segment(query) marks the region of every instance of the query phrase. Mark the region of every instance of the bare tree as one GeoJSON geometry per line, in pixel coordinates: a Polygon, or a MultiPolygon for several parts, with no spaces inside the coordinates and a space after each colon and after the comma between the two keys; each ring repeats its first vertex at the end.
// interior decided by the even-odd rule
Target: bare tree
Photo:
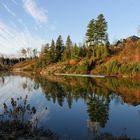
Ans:
{"type": "Polygon", "coordinates": [[[33,50],[33,57],[36,58],[37,56],[37,49],[33,49],[32,52],[33,50]]]}
{"type": "Polygon", "coordinates": [[[29,47],[25,50],[27,50],[27,55],[30,59],[32,56],[32,48],[29,47]]]}
{"type": "Polygon", "coordinates": [[[21,51],[20,51],[23,57],[27,58],[27,50],[24,48],[22,48],[21,51]]]}

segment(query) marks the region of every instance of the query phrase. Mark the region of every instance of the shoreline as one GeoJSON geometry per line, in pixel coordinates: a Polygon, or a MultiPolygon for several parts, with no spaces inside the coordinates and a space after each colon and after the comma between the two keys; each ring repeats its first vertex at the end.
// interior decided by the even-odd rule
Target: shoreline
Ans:
{"type": "MultiPolygon", "coordinates": [[[[119,75],[104,74],[88,74],[84,73],[86,74],[82,74],[78,73],[80,74],[70,73],[50,73],[46,71],[48,70],[44,71],[45,70],[41,71],[37,71],[25,70],[19,69],[21,70],[17,69],[19,70],[16,69],[14,69],[7,72],[20,73],[27,73],[38,74],[42,76],[65,76],[78,77],[82,77],[97,78],[128,78],[135,79],[139,79],[140,76],[138,75],[132,75],[134,76],[130,75],[132,76],[128,75],[123,75],[117,74],[119,75]]],[[[1,71],[2,73],[3,73],[3,71],[1,71]]],[[[4,70],[4,74],[5,72],[4,70]]]]}

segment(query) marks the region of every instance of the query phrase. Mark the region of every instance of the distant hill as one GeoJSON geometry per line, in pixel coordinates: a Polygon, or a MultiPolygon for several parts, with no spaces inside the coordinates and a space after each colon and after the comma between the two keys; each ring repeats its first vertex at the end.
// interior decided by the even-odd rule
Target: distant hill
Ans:
{"type": "Polygon", "coordinates": [[[129,41],[135,42],[140,41],[140,38],[138,36],[132,35],[134,36],[131,36],[125,39],[118,40],[114,45],[114,46],[119,47],[121,47],[123,44],[128,42],[129,41]]]}
{"type": "Polygon", "coordinates": [[[119,53],[117,53],[111,57],[113,58],[111,59],[115,59],[123,63],[138,62],[140,61],[140,38],[136,36],[131,36],[126,39],[121,40],[123,41],[118,41],[118,42],[115,46],[119,47],[120,49],[119,53]]]}
{"type": "Polygon", "coordinates": [[[102,73],[116,75],[116,74],[125,75],[129,75],[133,76],[139,74],[140,74],[140,38],[136,36],[132,36],[125,39],[119,41],[113,46],[112,47],[113,52],[114,52],[112,56],[107,59],[108,60],[104,62],[93,70],[92,69],[92,73],[102,73]]]}

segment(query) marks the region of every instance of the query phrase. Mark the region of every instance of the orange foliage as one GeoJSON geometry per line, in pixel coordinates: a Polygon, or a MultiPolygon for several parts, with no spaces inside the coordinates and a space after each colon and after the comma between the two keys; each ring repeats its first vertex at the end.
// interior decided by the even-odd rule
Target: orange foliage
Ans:
{"type": "Polygon", "coordinates": [[[72,60],[69,61],[69,64],[72,65],[76,65],[77,63],[77,61],[72,59],[72,60]]]}

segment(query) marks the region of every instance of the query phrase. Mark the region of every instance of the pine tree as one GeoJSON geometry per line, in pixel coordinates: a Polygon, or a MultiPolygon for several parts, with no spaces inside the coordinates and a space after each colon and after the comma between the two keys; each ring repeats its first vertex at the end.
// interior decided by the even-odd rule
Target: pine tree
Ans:
{"type": "Polygon", "coordinates": [[[105,19],[103,14],[100,14],[97,18],[96,23],[95,21],[96,30],[96,34],[95,32],[96,36],[95,39],[96,37],[96,44],[100,45],[101,44],[105,44],[107,41],[108,36],[107,35],[107,23],[105,19]]]}
{"type": "Polygon", "coordinates": [[[104,48],[104,52],[103,57],[106,57],[110,55],[110,51],[109,46],[105,45],[104,48]]]}
{"type": "Polygon", "coordinates": [[[80,46],[79,56],[81,57],[85,57],[87,54],[87,49],[85,45],[86,44],[82,44],[82,46],[80,46]]]}
{"type": "Polygon", "coordinates": [[[61,60],[62,54],[64,50],[64,48],[63,41],[61,36],[60,34],[56,42],[56,44],[55,54],[56,60],[57,62],[61,60]]]}
{"type": "Polygon", "coordinates": [[[53,39],[50,46],[50,50],[51,56],[50,55],[51,62],[55,62],[56,61],[55,52],[55,41],[53,39]]]}
{"type": "Polygon", "coordinates": [[[70,36],[68,36],[66,42],[65,49],[64,50],[63,59],[66,60],[68,59],[69,61],[72,57],[72,52],[73,46],[70,36]]]}
{"type": "Polygon", "coordinates": [[[44,48],[44,56],[43,61],[44,59],[44,64],[47,65],[51,63],[51,58],[50,45],[47,43],[44,48]]]}
{"type": "Polygon", "coordinates": [[[72,50],[72,54],[70,55],[72,55],[72,59],[78,59],[79,57],[80,49],[77,45],[76,43],[75,43],[72,50]]]}
{"type": "Polygon", "coordinates": [[[86,34],[87,40],[85,41],[89,44],[87,45],[92,45],[93,47],[95,40],[95,28],[96,30],[95,25],[95,21],[93,18],[89,23],[87,27],[87,31],[86,34]]]}

